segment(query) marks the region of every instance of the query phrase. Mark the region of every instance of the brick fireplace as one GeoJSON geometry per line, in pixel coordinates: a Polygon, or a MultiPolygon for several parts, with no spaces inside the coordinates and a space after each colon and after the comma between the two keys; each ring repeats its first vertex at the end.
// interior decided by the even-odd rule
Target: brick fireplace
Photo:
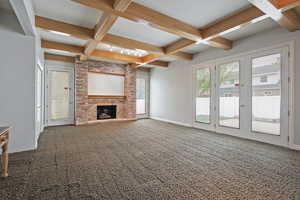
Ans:
{"type": "Polygon", "coordinates": [[[75,120],[77,125],[87,124],[93,122],[97,122],[97,107],[101,106],[110,105],[108,106],[115,105],[116,107],[116,120],[124,119],[127,120],[132,120],[136,119],[136,70],[128,65],[118,64],[99,61],[80,61],[78,58],[75,62],[75,103],[76,101],[75,110],[75,120]],[[88,95],[88,73],[89,71],[105,73],[114,74],[123,74],[125,78],[124,89],[124,93],[125,97],[116,97],[112,96],[102,97],[93,97],[88,95]]]}

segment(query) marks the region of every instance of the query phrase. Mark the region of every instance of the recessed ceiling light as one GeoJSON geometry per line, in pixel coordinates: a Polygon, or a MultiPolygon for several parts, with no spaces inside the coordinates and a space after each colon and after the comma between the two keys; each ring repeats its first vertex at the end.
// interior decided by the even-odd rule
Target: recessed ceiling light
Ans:
{"type": "Polygon", "coordinates": [[[55,31],[50,30],[49,32],[60,35],[67,36],[71,36],[71,35],[66,33],[55,31]]]}

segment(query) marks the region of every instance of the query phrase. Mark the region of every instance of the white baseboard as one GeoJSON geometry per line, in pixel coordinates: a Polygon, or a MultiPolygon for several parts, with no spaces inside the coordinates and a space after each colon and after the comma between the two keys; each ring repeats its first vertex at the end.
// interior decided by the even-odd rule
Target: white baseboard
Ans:
{"type": "Polygon", "coordinates": [[[161,118],[156,117],[152,117],[151,115],[150,119],[156,120],[164,122],[178,125],[188,127],[193,127],[193,126],[187,123],[185,123],[174,121],[161,118]]]}
{"type": "MultiPolygon", "coordinates": [[[[202,129],[195,127],[192,125],[185,123],[169,120],[157,117],[150,117],[150,119],[151,119],[164,122],[173,124],[182,126],[187,127],[193,127],[201,130],[205,130],[203,129],[202,129]]],[[[287,148],[300,151],[300,145],[294,144],[292,146],[286,147],[284,148],[287,148]]],[[[218,134],[228,135],[233,136],[238,138],[249,139],[255,141],[259,141],[257,140],[253,140],[255,139],[241,137],[236,135],[221,133],[215,132],[218,134]]]]}

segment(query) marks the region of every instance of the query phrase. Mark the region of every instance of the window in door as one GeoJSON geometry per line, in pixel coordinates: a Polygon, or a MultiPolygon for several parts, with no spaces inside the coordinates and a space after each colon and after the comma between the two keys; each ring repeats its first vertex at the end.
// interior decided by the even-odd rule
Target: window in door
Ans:
{"type": "Polygon", "coordinates": [[[270,134],[276,135],[280,135],[281,97],[281,53],[265,56],[259,57],[252,59],[252,131],[270,134]]]}
{"type": "Polygon", "coordinates": [[[219,96],[219,125],[222,126],[234,128],[240,128],[240,107],[239,103],[240,99],[240,84],[239,75],[240,77],[239,68],[239,62],[233,62],[225,64],[219,65],[219,92],[218,90],[219,96]]]}
{"type": "Polygon", "coordinates": [[[211,122],[211,115],[210,111],[211,103],[211,75],[210,68],[204,68],[202,69],[197,69],[196,74],[196,88],[197,86],[196,95],[196,122],[207,123],[207,124],[211,122]]]}
{"type": "Polygon", "coordinates": [[[136,83],[136,114],[140,115],[142,114],[146,114],[146,80],[143,78],[137,78],[136,83]]]}

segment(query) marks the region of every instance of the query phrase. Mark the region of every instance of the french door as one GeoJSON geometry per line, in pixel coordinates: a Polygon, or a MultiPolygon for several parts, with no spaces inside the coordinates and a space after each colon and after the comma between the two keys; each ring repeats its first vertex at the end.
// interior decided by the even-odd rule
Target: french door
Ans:
{"type": "Polygon", "coordinates": [[[194,113],[195,121],[194,126],[203,129],[212,131],[241,137],[288,147],[289,119],[288,113],[289,105],[289,83],[288,78],[289,74],[288,51],[288,46],[276,49],[248,54],[234,58],[219,60],[206,65],[202,65],[195,68],[194,73],[194,77],[195,93],[194,97],[195,101],[194,113]]]}
{"type": "Polygon", "coordinates": [[[145,118],[149,117],[149,84],[149,74],[145,72],[138,72],[136,76],[136,114],[137,118],[145,118]]]}
{"type": "Polygon", "coordinates": [[[48,126],[65,125],[74,123],[74,74],[73,70],[69,69],[57,68],[48,69],[47,74],[47,122],[48,126]]]}

